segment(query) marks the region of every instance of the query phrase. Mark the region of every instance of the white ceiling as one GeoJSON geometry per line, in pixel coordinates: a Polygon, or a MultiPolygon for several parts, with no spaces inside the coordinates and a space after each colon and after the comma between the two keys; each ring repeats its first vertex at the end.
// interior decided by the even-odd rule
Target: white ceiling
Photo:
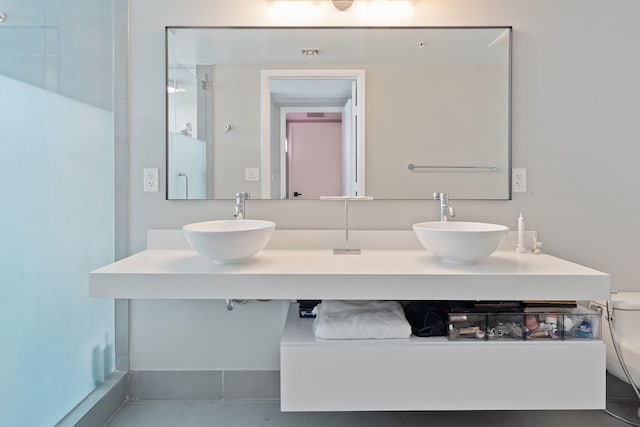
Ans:
{"type": "Polygon", "coordinates": [[[351,80],[335,79],[308,79],[304,80],[288,79],[273,79],[270,84],[270,88],[271,94],[275,102],[279,104],[302,103],[320,103],[326,105],[344,105],[345,101],[351,97],[351,80]]]}
{"type": "Polygon", "coordinates": [[[169,28],[169,51],[177,61],[186,66],[198,64],[417,64],[442,63],[507,63],[509,57],[508,36],[495,43],[505,32],[506,28],[337,28],[291,28],[274,27],[270,28],[169,28]],[[300,49],[315,48],[320,49],[320,55],[313,57],[307,57],[300,54],[300,49]],[[423,43],[423,48],[418,47],[418,43],[423,43]]]}

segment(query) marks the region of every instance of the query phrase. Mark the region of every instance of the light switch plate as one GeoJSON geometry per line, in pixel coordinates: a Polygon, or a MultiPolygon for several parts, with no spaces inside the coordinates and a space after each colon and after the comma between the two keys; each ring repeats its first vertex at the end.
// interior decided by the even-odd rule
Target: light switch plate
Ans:
{"type": "Polygon", "coordinates": [[[245,181],[259,181],[260,168],[245,168],[245,181]]]}

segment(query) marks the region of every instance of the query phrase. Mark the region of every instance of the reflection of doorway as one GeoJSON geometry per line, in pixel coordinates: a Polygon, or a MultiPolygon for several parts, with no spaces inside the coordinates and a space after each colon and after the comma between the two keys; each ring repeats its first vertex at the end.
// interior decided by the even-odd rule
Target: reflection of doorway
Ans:
{"type": "Polygon", "coordinates": [[[334,196],[343,194],[342,160],[342,112],[333,113],[327,112],[286,113],[286,190],[287,198],[317,199],[323,196],[334,196]]]}
{"type": "MultiPolygon", "coordinates": [[[[271,198],[318,198],[322,195],[364,195],[364,70],[262,70],[261,142],[262,152],[261,197],[271,198]],[[332,181],[336,176],[340,179],[339,190],[329,188],[301,191],[292,187],[288,193],[287,186],[291,181],[288,176],[288,157],[285,141],[287,135],[286,112],[331,112],[340,113],[342,126],[337,130],[340,137],[340,158],[334,158],[333,164],[325,164],[325,170],[337,170],[330,179],[321,179],[325,181],[332,181]],[[293,191],[301,192],[303,196],[293,197],[293,191]]],[[[326,154],[318,152],[315,157],[320,156],[326,154]]]]}

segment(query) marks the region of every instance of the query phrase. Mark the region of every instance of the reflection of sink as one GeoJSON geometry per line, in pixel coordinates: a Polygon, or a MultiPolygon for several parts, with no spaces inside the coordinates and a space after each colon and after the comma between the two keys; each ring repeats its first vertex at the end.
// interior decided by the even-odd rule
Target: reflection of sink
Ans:
{"type": "Polygon", "coordinates": [[[192,248],[201,255],[213,261],[220,263],[232,263],[246,260],[264,248],[270,239],[275,226],[275,222],[259,220],[217,220],[188,224],[183,227],[185,238],[192,248]]]}
{"type": "Polygon", "coordinates": [[[453,222],[424,222],[413,225],[413,230],[423,246],[446,262],[455,263],[472,263],[492,254],[503,242],[509,228],[501,225],[485,223],[467,222],[453,222]]]}

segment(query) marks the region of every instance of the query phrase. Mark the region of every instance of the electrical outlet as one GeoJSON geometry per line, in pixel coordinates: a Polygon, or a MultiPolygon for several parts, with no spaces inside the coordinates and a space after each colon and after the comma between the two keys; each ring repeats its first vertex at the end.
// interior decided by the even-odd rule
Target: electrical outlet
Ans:
{"type": "Polygon", "coordinates": [[[527,192],[527,172],[526,168],[512,168],[512,192],[527,192]]]}
{"type": "Polygon", "coordinates": [[[158,168],[143,168],[143,192],[158,192],[158,168]]]}

